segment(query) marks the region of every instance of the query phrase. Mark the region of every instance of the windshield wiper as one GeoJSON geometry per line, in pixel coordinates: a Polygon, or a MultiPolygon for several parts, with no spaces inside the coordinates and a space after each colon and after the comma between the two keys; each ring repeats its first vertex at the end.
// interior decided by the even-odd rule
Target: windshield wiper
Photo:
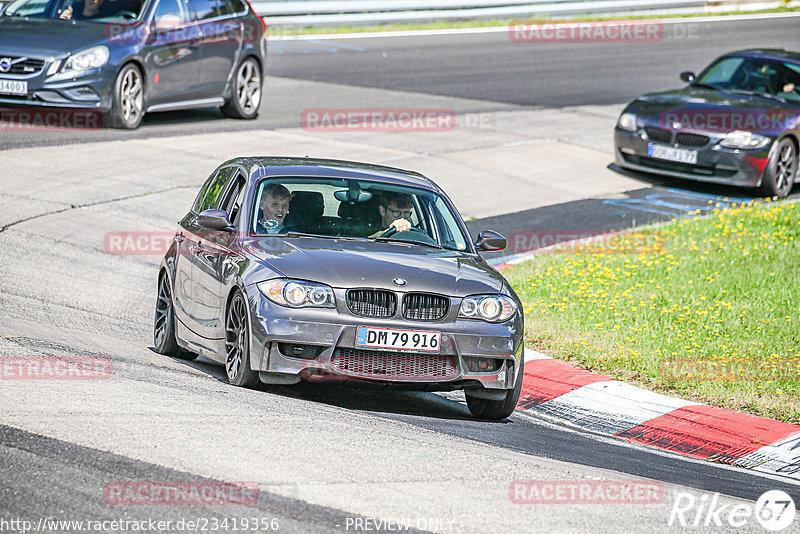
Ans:
{"type": "Polygon", "coordinates": [[[345,236],[331,235],[315,234],[305,233],[293,231],[289,231],[282,234],[271,234],[276,236],[297,237],[307,237],[316,238],[333,239],[350,240],[363,241],[367,239],[353,236],[345,236]]]}
{"type": "Polygon", "coordinates": [[[443,247],[437,244],[420,241],[403,239],[399,239],[390,237],[377,237],[372,239],[376,242],[390,242],[403,243],[423,245],[433,248],[438,249],[443,249],[443,247]]]}
{"type": "Polygon", "coordinates": [[[754,91],[742,89],[731,89],[730,92],[737,94],[742,94],[746,95],[759,96],[763,98],[780,101],[785,104],[786,100],[776,95],[761,91],[754,91]]]}
{"type": "Polygon", "coordinates": [[[718,86],[712,84],[702,83],[693,83],[689,86],[693,87],[710,89],[723,92],[726,90],[718,86]]]}

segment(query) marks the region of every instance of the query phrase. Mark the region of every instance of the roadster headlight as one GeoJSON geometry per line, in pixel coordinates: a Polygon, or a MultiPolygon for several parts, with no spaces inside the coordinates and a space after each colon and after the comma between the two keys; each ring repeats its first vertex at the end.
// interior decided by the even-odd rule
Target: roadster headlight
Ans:
{"type": "Polygon", "coordinates": [[[65,61],[64,71],[82,71],[101,67],[107,63],[109,58],[109,49],[105,46],[96,46],[75,54],[71,56],[65,61]]]}
{"type": "Polygon", "coordinates": [[[622,113],[618,121],[618,127],[623,130],[635,132],[637,128],[637,118],[635,114],[631,113],[622,113]]]}
{"type": "Polygon", "coordinates": [[[741,149],[757,149],[762,147],[769,143],[770,139],[769,137],[747,131],[742,131],[739,130],[727,133],[724,139],[718,145],[728,148],[741,149]]]}
{"type": "Polygon", "coordinates": [[[262,294],[272,301],[280,305],[297,308],[304,307],[314,307],[335,308],[335,300],[332,288],[326,285],[311,282],[282,279],[276,279],[256,284],[262,294]]]}
{"type": "Polygon", "coordinates": [[[517,308],[515,303],[510,297],[503,295],[480,295],[463,298],[459,312],[459,318],[479,319],[491,322],[500,322],[505,321],[513,316],[517,308]]]}

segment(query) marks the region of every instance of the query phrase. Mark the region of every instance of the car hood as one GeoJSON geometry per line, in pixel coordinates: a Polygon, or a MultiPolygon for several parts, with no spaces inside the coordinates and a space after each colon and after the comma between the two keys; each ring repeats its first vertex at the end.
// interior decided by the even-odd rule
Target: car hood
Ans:
{"type": "Polygon", "coordinates": [[[713,131],[730,131],[736,129],[745,129],[757,132],[770,134],[797,127],[800,108],[797,104],[785,103],[753,95],[741,95],[701,88],[687,88],[648,94],[639,97],[630,104],[626,110],[635,114],[643,119],[645,124],[671,128],[673,122],[681,122],[687,129],[713,131]]]}
{"type": "Polygon", "coordinates": [[[285,277],[321,282],[339,288],[370,287],[409,291],[433,292],[458,297],[473,294],[501,292],[504,283],[502,276],[480,257],[455,251],[440,250],[414,244],[384,243],[307,238],[288,238],[271,237],[251,240],[245,244],[244,250],[285,277]],[[407,285],[399,286],[392,281],[398,278],[406,279],[407,285]]]}
{"type": "Polygon", "coordinates": [[[8,55],[13,56],[29,56],[43,58],[59,58],[91,46],[105,43],[109,30],[109,25],[100,23],[72,22],[48,19],[30,18],[4,17],[0,16],[0,56],[8,55]]]}

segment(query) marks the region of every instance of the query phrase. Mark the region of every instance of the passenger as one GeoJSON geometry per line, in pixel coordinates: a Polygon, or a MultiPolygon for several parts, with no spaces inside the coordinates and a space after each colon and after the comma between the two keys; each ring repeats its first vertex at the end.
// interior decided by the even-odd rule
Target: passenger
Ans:
{"type": "Polygon", "coordinates": [[[260,218],[256,224],[256,234],[276,234],[284,231],[284,223],[288,210],[291,197],[290,191],[284,185],[272,183],[267,185],[263,189],[260,204],[261,211],[260,218]]]}
{"type": "Polygon", "coordinates": [[[391,192],[384,192],[381,196],[379,211],[381,218],[381,224],[383,229],[369,236],[371,238],[379,237],[390,229],[395,229],[397,233],[411,230],[412,225],[409,220],[412,214],[413,206],[413,201],[410,195],[406,194],[391,192]]]}

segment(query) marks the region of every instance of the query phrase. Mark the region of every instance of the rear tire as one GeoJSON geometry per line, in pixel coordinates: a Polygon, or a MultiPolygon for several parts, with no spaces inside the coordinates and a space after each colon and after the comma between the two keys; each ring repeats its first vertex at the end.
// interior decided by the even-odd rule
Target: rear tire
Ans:
{"type": "Polygon", "coordinates": [[[502,420],[510,416],[514,411],[519,400],[524,373],[524,362],[521,359],[517,374],[514,388],[507,391],[505,398],[502,400],[495,400],[473,397],[465,392],[466,401],[471,413],[478,419],[497,420],[502,420]]]}
{"type": "Polygon", "coordinates": [[[116,128],[133,130],[139,127],[143,119],[144,113],[144,78],[141,71],[136,65],[131,63],[123,67],[115,80],[112,109],[110,114],[112,126],[116,128]]]}
{"type": "Polygon", "coordinates": [[[797,150],[793,141],[789,138],[784,138],[776,146],[765,170],[760,189],[760,193],[769,197],[785,197],[791,192],[797,171],[798,161],[798,157],[797,150]]]}
{"type": "Polygon", "coordinates": [[[221,109],[224,115],[232,118],[249,120],[257,117],[261,102],[262,90],[262,82],[261,69],[257,61],[253,57],[248,57],[240,64],[232,81],[232,95],[221,109]]]}
{"type": "Polygon", "coordinates": [[[226,375],[230,384],[241,387],[252,388],[259,383],[259,374],[250,368],[250,334],[249,317],[247,311],[247,302],[242,292],[238,289],[231,302],[226,315],[225,363],[226,375]]]}
{"type": "Polygon", "coordinates": [[[186,360],[193,360],[197,358],[197,354],[184,350],[178,345],[176,337],[174,311],[170,283],[169,278],[163,270],[159,278],[159,283],[154,322],[154,342],[155,350],[161,354],[186,360]]]}

